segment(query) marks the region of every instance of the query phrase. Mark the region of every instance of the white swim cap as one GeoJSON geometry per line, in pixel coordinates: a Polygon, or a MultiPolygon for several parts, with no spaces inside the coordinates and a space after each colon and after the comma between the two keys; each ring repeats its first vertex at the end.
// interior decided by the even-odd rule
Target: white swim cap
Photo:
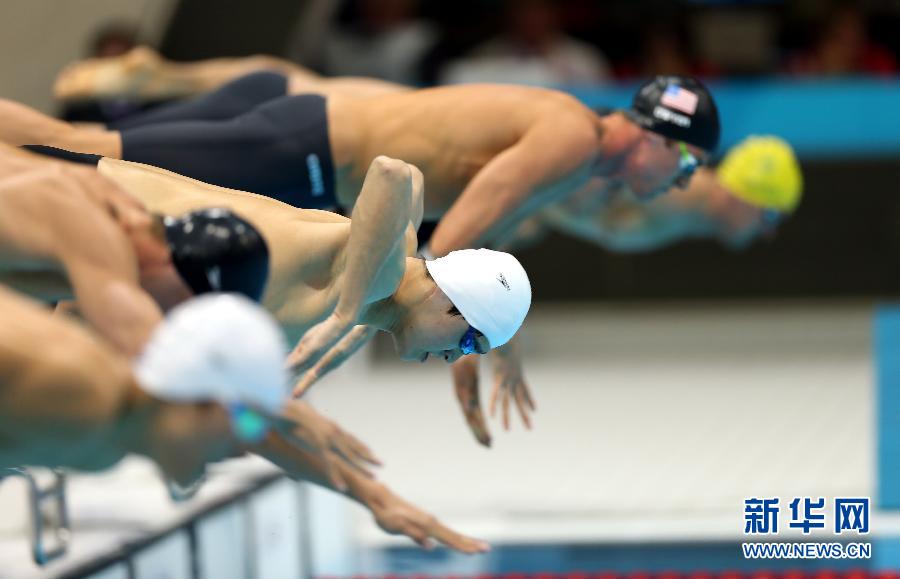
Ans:
{"type": "Polygon", "coordinates": [[[154,332],[148,344],[134,364],[134,372],[142,387],[161,399],[176,401],[217,401],[226,405],[243,405],[276,414],[288,398],[288,376],[283,366],[287,351],[282,332],[271,316],[250,300],[236,294],[209,294],[194,298],[174,308],[154,332]]]}
{"type": "Polygon", "coordinates": [[[426,267],[439,287],[448,297],[469,324],[484,334],[492,349],[501,346],[513,337],[523,322],[531,304],[531,287],[527,274],[517,259],[508,253],[485,249],[466,249],[452,252],[445,257],[425,262],[426,267]]]}

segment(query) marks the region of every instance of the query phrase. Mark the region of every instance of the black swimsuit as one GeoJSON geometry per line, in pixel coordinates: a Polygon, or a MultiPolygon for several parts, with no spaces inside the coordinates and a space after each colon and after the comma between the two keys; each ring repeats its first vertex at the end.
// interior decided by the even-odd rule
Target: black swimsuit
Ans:
{"type": "MultiPolygon", "coordinates": [[[[312,94],[287,96],[287,78],[276,73],[262,72],[240,78],[214,92],[192,100],[161,107],[110,126],[121,133],[122,159],[159,167],[211,184],[265,195],[300,208],[332,208],[336,206],[335,185],[335,170],[331,156],[325,98],[312,94]]],[[[38,152],[58,156],[48,147],[31,147],[38,152]]]]}

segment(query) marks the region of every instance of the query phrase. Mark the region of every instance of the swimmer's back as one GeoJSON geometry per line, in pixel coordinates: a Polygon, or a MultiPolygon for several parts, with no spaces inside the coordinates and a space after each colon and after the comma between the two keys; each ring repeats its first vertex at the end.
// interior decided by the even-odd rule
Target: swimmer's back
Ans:
{"type": "MultiPolygon", "coordinates": [[[[564,126],[561,121],[568,120],[593,126],[597,121],[593,112],[570,95],[554,90],[508,85],[460,85],[433,88],[354,101],[343,101],[338,109],[347,107],[355,113],[346,116],[361,126],[356,162],[355,187],[360,185],[363,170],[378,154],[401,159],[420,168],[427,177],[426,214],[432,217],[442,215],[481,169],[502,152],[513,146],[538,122],[550,122],[564,126]]],[[[332,134],[341,130],[341,117],[329,115],[332,134]]]]}

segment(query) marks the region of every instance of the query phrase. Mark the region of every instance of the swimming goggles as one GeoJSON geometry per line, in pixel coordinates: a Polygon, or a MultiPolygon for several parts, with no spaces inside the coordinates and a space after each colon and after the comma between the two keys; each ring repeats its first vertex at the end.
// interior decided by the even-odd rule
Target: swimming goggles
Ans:
{"type": "Polygon", "coordinates": [[[688,150],[686,143],[682,141],[678,141],[679,157],[679,172],[675,180],[676,185],[680,187],[686,187],[694,173],[700,164],[699,160],[688,150]]]}
{"type": "Polygon", "coordinates": [[[470,325],[468,329],[460,340],[459,348],[463,355],[468,355],[474,353],[479,353],[477,349],[477,342],[475,334],[476,330],[470,325]]]}

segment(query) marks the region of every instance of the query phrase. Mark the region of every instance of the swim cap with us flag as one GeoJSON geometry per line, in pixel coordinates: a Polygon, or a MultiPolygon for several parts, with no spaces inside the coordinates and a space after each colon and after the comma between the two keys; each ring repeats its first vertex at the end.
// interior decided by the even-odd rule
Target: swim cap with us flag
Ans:
{"type": "Polygon", "coordinates": [[[209,208],[191,212],[177,217],[166,216],[163,221],[166,239],[171,255],[172,262],[180,276],[196,295],[214,292],[238,293],[258,303],[262,299],[269,273],[269,252],[265,239],[251,224],[228,209],[218,208],[209,208]]]}
{"type": "Polygon", "coordinates": [[[514,336],[525,319],[531,303],[531,285],[525,270],[517,259],[508,253],[485,249],[467,249],[452,252],[444,257],[425,262],[426,267],[438,286],[447,296],[468,323],[486,337],[491,348],[496,348],[505,344],[514,336]]]}
{"type": "Polygon", "coordinates": [[[719,115],[713,97],[703,84],[694,78],[681,76],[657,76],[642,86],[634,96],[631,108],[624,110],[626,116],[641,127],[671,139],[682,141],[710,152],[716,149],[720,136],[720,126],[719,115]]]}

